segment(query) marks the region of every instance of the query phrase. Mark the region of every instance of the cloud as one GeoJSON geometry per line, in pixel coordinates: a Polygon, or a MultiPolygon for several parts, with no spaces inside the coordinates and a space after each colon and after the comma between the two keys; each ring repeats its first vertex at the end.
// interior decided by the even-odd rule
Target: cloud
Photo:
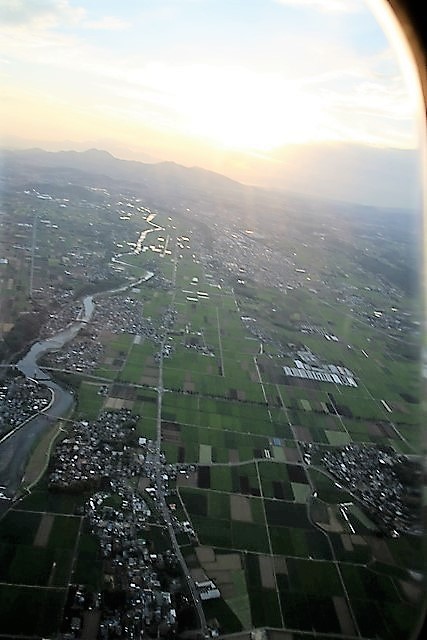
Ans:
{"type": "Polygon", "coordinates": [[[98,20],[84,22],[82,26],[87,29],[96,30],[117,31],[121,31],[130,27],[130,23],[114,16],[105,16],[98,20]]]}
{"type": "Polygon", "coordinates": [[[290,6],[294,6],[299,9],[304,7],[326,13],[354,13],[358,12],[363,8],[365,8],[363,1],[359,0],[274,0],[279,4],[290,6]]]}
{"type": "MultiPolygon", "coordinates": [[[[24,77],[28,92],[51,99],[63,110],[79,109],[86,114],[97,113],[118,122],[170,131],[175,130],[193,137],[197,135],[243,144],[253,144],[264,150],[286,141],[333,140],[362,141],[369,144],[410,146],[415,144],[412,107],[392,54],[386,46],[359,53],[340,39],[338,43],[324,34],[290,33],[288,37],[268,41],[264,48],[264,58],[259,63],[243,52],[232,60],[205,56],[202,48],[199,59],[191,46],[185,49],[170,37],[149,46],[127,47],[127,43],[140,42],[140,16],[130,24],[115,16],[91,16],[71,8],[69,0],[35,0],[0,0],[0,18],[8,12],[8,19],[0,35],[0,47],[11,87],[15,85],[14,64],[18,64],[18,78],[24,77]],[[96,30],[121,32],[113,38],[100,38],[96,30]],[[63,28],[69,11],[73,16],[72,29],[63,28]]],[[[284,4],[328,6],[335,0],[280,0],[284,4]]],[[[352,0],[340,0],[340,4],[356,5],[352,0]]]]}
{"type": "Polygon", "coordinates": [[[2,0],[0,8],[0,20],[3,26],[16,27],[51,28],[62,22],[74,24],[78,23],[85,15],[85,9],[78,7],[72,7],[68,0],[2,0]]]}

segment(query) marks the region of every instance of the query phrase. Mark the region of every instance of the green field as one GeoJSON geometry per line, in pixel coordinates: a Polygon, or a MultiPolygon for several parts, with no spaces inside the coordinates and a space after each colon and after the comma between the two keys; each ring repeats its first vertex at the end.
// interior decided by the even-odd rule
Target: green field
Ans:
{"type": "MultiPolygon", "coordinates": [[[[95,420],[105,406],[113,410],[121,403],[139,418],[126,446],[135,454],[135,475],[129,480],[134,492],[145,472],[136,443],[139,437],[155,441],[160,430],[160,444],[168,472],[178,466],[177,479],[170,482],[168,499],[181,519],[189,519],[195,535],[181,529],[177,536],[190,568],[217,581],[222,598],[203,603],[207,618],[217,620],[223,634],[265,626],[288,630],[290,640],[311,639],[341,634],[362,639],[403,640],[419,604],[417,577],[405,570],[420,570],[422,541],[419,536],[386,537],[354,495],[355,487],[339,483],[319,464],[320,453],[355,443],[386,446],[398,453],[416,454],[419,450],[419,365],[410,355],[410,349],[369,324],[341,302],[343,272],[349,266],[345,251],[340,252],[336,271],[328,271],[317,253],[313,257],[313,284],[282,288],[259,285],[249,277],[246,284],[216,276],[213,269],[195,256],[196,247],[180,249],[183,258],[151,252],[130,255],[126,275],[140,275],[153,267],[162,285],[144,282],[135,294],[142,303],[144,318],[149,318],[162,337],[137,339],[132,333],[103,333],[103,359],[92,373],[108,382],[106,393],[100,393],[101,381],[78,375],[75,420],[95,420]],[[349,368],[355,386],[286,375],[284,367],[298,368],[307,353],[315,357],[316,367],[331,366],[349,368]],[[197,560],[200,548],[222,556],[232,556],[237,568],[225,569],[197,560]],[[171,306],[176,313],[172,325],[165,329],[165,313],[171,306]],[[171,348],[159,364],[159,349],[163,342],[171,348]],[[309,462],[304,454],[317,444],[317,454],[309,462]],[[320,284],[330,278],[330,289],[320,284]]],[[[49,491],[46,478],[0,521],[0,615],[3,633],[50,635],[57,628],[59,611],[72,580],[95,590],[106,588],[99,542],[86,526],[81,512],[88,495],[49,491]],[[26,610],[33,618],[33,628],[24,617],[14,629],[12,624],[25,600],[25,584],[29,592],[26,610]],[[44,538],[42,522],[50,524],[44,538]]],[[[378,308],[387,307],[387,294],[365,288],[364,278],[358,273],[348,275],[349,287],[378,308]]],[[[173,248],[176,238],[187,233],[185,218],[171,219],[160,213],[158,219],[164,225],[173,248]]],[[[154,536],[164,550],[170,548],[166,533],[158,527],[156,504],[152,498],[151,528],[140,535],[154,536]]],[[[301,246],[298,260],[311,260],[310,246],[301,246]]],[[[115,494],[108,505],[112,508],[122,500],[115,494]]]]}

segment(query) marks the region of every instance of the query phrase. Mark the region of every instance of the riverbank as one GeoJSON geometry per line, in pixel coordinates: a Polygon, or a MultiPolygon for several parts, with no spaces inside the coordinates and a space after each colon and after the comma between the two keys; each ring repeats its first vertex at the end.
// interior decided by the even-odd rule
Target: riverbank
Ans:
{"type": "Polygon", "coordinates": [[[82,301],[82,307],[76,319],[54,335],[42,340],[33,343],[27,352],[15,365],[16,369],[27,377],[43,383],[51,391],[53,400],[48,409],[30,419],[0,444],[0,483],[5,499],[10,500],[19,497],[22,481],[31,455],[38,442],[53,423],[71,411],[74,405],[74,395],[72,391],[65,389],[48,376],[46,371],[38,366],[38,360],[48,351],[59,350],[68,342],[75,338],[81,329],[86,326],[91,320],[95,307],[94,297],[112,295],[126,291],[147,281],[154,276],[154,272],[147,272],[144,276],[123,286],[107,291],[99,292],[94,295],[84,297],[82,301]]]}

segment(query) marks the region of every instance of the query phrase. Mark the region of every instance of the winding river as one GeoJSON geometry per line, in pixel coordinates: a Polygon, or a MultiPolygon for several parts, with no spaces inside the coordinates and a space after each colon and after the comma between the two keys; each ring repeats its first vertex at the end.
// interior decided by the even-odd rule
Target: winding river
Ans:
{"type": "Polygon", "coordinates": [[[24,478],[25,468],[33,447],[48,425],[68,412],[73,405],[74,401],[73,393],[62,388],[56,383],[38,366],[37,362],[43,354],[49,351],[60,349],[77,335],[81,328],[89,322],[93,314],[95,307],[94,297],[109,295],[121,292],[137,286],[153,277],[153,272],[147,272],[143,277],[136,281],[118,288],[97,294],[84,297],[82,301],[83,306],[76,320],[53,336],[34,343],[24,357],[16,363],[16,367],[27,377],[41,380],[53,393],[53,401],[48,409],[40,413],[21,426],[15,429],[0,440],[0,514],[10,506],[10,500],[17,496],[24,478]]]}

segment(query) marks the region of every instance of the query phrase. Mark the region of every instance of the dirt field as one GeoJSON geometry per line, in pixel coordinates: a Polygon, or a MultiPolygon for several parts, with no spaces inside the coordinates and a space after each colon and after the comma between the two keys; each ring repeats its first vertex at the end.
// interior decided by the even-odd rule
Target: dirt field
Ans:
{"type": "Polygon", "coordinates": [[[351,552],[353,551],[353,545],[351,541],[351,536],[347,534],[343,534],[342,536],[341,534],[341,541],[345,550],[351,552]]]}
{"type": "Polygon", "coordinates": [[[123,399],[116,397],[111,397],[111,396],[106,400],[105,405],[104,404],[105,409],[110,409],[117,410],[122,409],[125,402],[123,399]]]}
{"type": "Polygon", "coordinates": [[[196,555],[199,561],[202,565],[207,562],[215,562],[215,555],[214,550],[210,547],[202,546],[200,546],[195,548],[196,555]]]}
{"type": "Polygon", "coordinates": [[[250,500],[244,496],[239,495],[235,494],[230,494],[230,506],[231,516],[233,520],[248,522],[252,522],[252,517],[250,504],[250,500]]]}
{"type": "Polygon", "coordinates": [[[276,574],[282,574],[287,575],[288,571],[286,562],[286,558],[282,556],[275,556],[274,559],[274,565],[276,574]]]}
{"type": "Polygon", "coordinates": [[[381,562],[388,564],[394,564],[394,560],[392,555],[387,544],[382,540],[372,536],[369,539],[369,545],[373,553],[377,559],[381,562]]]}
{"type": "Polygon", "coordinates": [[[334,596],[333,601],[335,608],[337,616],[341,629],[343,635],[355,635],[356,631],[354,627],[350,612],[349,612],[347,604],[344,598],[338,596],[334,596]]]}
{"type": "Polygon", "coordinates": [[[308,427],[300,426],[294,426],[293,429],[295,433],[296,438],[303,441],[308,442],[312,442],[313,438],[311,433],[308,427]]]}
{"type": "Polygon", "coordinates": [[[98,636],[98,631],[101,615],[100,611],[88,611],[84,613],[82,634],[81,637],[82,640],[96,640],[98,636]]]}
{"type": "Polygon", "coordinates": [[[382,431],[379,426],[374,423],[370,422],[368,424],[368,429],[369,435],[377,436],[382,437],[383,435],[382,431]]]}
{"type": "Polygon", "coordinates": [[[298,450],[299,449],[288,447],[284,447],[285,454],[287,462],[299,462],[300,460],[300,456],[298,450]]]}
{"type": "Polygon", "coordinates": [[[259,557],[259,565],[262,587],[270,589],[276,589],[276,583],[274,573],[273,559],[271,556],[261,555],[259,557]]]}
{"type": "Polygon", "coordinates": [[[190,474],[188,478],[184,475],[179,474],[177,477],[177,486],[180,487],[182,486],[187,487],[197,487],[197,473],[195,472],[191,474],[190,474]]]}
{"type": "Polygon", "coordinates": [[[34,539],[33,545],[37,547],[45,547],[47,546],[50,534],[53,524],[55,516],[51,514],[44,514],[41,519],[39,526],[34,539]]]}
{"type": "Polygon", "coordinates": [[[198,558],[203,568],[210,576],[211,571],[223,572],[227,572],[240,570],[242,568],[240,555],[236,553],[224,554],[216,555],[211,547],[197,547],[195,551],[198,558]]]}
{"type": "Polygon", "coordinates": [[[181,443],[181,429],[180,425],[175,423],[163,421],[161,427],[162,425],[162,433],[165,440],[170,441],[177,443],[181,443]]]}
{"type": "Polygon", "coordinates": [[[240,460],[239,453],[237,449],[229,449],[228,453],[229,457],[229,462],[240,462],[240,460]]]}
{"type": "Polygon", "coordinates": [[[119,398],[126,400],[135,400],[137,396],[137,391],[135,388],[125,385],[114,383],[111,389],[110,397],[119,398]]]}

